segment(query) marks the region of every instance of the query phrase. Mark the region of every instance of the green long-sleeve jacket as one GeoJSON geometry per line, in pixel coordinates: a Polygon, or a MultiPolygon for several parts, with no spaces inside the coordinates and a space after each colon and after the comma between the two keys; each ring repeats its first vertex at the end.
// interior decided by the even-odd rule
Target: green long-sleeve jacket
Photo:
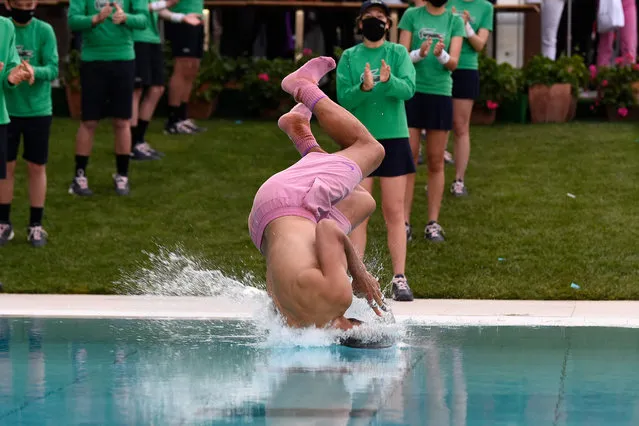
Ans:
{"type": "Polygon", "coordinates": [[[389,42],[385,42],[380,48],[368,48],[362,43],[344,51],[339,61],[337,69],[337,93],[338,101],[343,107],[351,112],[369,131],[378,140],[387,139],[404,138],[408,137],[408,128],[404,101],[412,98],[415,92],[415,69],[405,48],[401,45],[389,42]],[[371,91],[367,92],[361,90],[364,72],[367,63],[369,64],[374,78],[375,86],[371,91]],[[387,82],[380,82],[381,60],[391,67],[391,76],[387,82]]]}
{"type": "MultiPolygon", "coordinates": [[[[93,27],[92,20],[93,16],[97,15],[103,7],[110,2],[103,0],[71,0],[68,13],[68,23],[71,31],[82,31],[82,45],[81,60],[86,61],[118,61],[133,60],[135,57],[133,35],[133,30],[143,30],[148,24],[145,13],[148,8],[148,2],[144,0],[115,0],[127,15],[126,21],[120,25],[112,22],[112,15],[103,22],[93,27]]],[[[113,14],[117,10],[113,7],[113,14]]]]}
{"type": "Polygon", "coordinates": [[[15,42],[15,32],[13,23],[8,18],[0,17],[0,61],[3,65],[0,75],[0,125],[5,125],[9,123],[9,117],[5,100],[5,91],[9,91],[16,88],[8,83],[8,77],[11,70],[17,66],[20,62],[15,42]]]}

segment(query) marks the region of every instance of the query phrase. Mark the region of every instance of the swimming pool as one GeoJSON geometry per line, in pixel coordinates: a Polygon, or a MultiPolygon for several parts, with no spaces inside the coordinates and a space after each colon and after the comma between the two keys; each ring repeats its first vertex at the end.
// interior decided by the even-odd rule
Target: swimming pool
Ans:
{"type": "Polygon", "coordinates": [[[298,346],[268,342],[264,332],[246,320],[191,320],[0,318],[0,425],[211,425],[215,424],[332,425],[639,425],[639,330],[618,328],[522,327],[430,327],[408,324],[403,344],[384,350],[353,349],[334,345],[298,346]]]}

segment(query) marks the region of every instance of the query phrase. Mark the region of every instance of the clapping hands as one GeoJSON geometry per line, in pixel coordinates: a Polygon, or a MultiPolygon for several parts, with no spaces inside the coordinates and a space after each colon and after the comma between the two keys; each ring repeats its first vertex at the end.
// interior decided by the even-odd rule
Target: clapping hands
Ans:
{"type": "Polygon", "coordinates": [[[119,4],[119,3],[115,2],[114,4],[116,11],[113,15],[112,18],[113,23],[118,24],[122,24],[126,22],[127,18],[127,16],[119,4]]]}
{"type": "MultiPolygon", "coordinates": [[[[30,85],[34,84],[35,80],[34,70],[29,63],[23,60],[20,64],[12,69],[9,74],[8,79],[9,83],[16,85],[24,81],[28,81],[30,85]]],[[[0,66],[0,71],[4,67],[3,63],[1,68],[0,66]]]]}

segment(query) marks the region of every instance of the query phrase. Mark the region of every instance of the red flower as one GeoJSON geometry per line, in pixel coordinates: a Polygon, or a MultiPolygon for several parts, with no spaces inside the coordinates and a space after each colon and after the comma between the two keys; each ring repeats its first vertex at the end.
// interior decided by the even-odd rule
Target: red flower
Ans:
{"type": "Polygon", "coordinates": [[[608,82],[607,80],[603,80],[601,84],[602,84],[603,87],[607,87],[608,86],[608,82]]]}
{"type": "Polygon", "coordinates": [[[639,71],[639,64],[635,63],[634,65],[633,63],[633,70],[638,71],[639,71]]]}
{"type": "Polygon", "coordinates": [[[304,48],[302,52],[303,56],[311,56],[313,52],[312,49],[308,48],[304,48]]]}
{"type": "Polygon", "coordinates": [[[591,105],[590,108],[591,111],[594,111],[595,107],[594,105],[591,105]]]}
{"type": "Polygon", "coordinates": [[[494,110],[498,108],[499,106],[499,104],[490,100],[486,102],[486,105],[489,110],[494,110]]]}
{"type": "Polygon", "coordinates": [[[596,78],[597,74],[597,67],[594,65],[590,65],[589,69],[591,78],[592,79],[594,80],[596,78]]]}
{"type": "Polygon", "coordinates": [[[624,118],[628,115],[628,109],[624,107],[622,107],[617,110],[618,115],[624,118]]]}
{"type": "Polygon", "coordinates": [[[263,81],[268,82],[269,80],[270,79],[268,74],[266,73],[261,73],[257,75],[258,79],[263,81]]]}
{"type": "Polygon", "coordinates": [[[615,59],[615,63],[618,65],[620,65],[624,62],[624,58],[620,57],[618,57],[615,59]]]}

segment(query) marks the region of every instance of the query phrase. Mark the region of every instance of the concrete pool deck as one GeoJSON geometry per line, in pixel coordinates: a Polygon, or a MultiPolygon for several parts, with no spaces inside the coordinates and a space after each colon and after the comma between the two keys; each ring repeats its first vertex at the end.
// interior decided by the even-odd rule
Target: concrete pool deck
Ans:
{"type": "MultiPolygon", "coordinates": [[[[595,326],[639,328],[639,301],[539,301],[517,300],[452,300],[420,299],[413,302],[390,302],[397,321],[408,321],[436,326],[479,326],[595,326]]],[[[0,316],[22,317],[77,318],[108,318],[245,319],[252,318],[257,306],[249,301],[240,302],[220,297],[136,296],[62,295],[40,295],[0,294],[0,316]]]]}

